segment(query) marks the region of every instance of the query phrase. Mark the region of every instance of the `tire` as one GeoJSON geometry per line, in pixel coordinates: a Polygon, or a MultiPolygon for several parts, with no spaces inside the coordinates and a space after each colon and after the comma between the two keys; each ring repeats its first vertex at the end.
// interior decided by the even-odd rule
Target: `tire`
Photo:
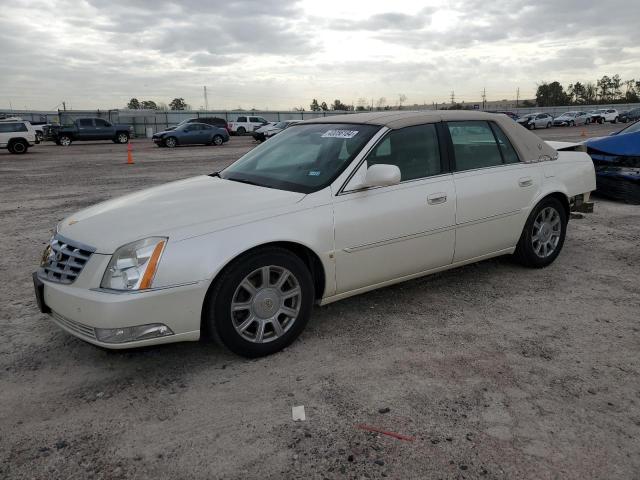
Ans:
{"type": "Polygon", "coordinates": [[[9,143],[8,148],[9,152],[13,154],[25,154],[28,150],[29,146],[27,142],[24,140],[16,140],[14,141],[9,143]]]}
{"type": "Polygon", "coordinates": [[[164,140],[164,146],[169,148],[173,148],[177,146],[178,143],[176,138],[172,136],[165,139],[164,140]]]}
{"type": "Polygon", "coordinates": [[[530,130],[535,130],[536,128],[536,127],[535,123],[531,122],[533,123],[530,123],[530,130]]]}
{"type": "Polygon", "coordinates": [[[535,206],[526,223],[516,248],[514,256],[518,262],[525,266],[533,268],[542,268],[551,264],[559,255],[564,243],[568,218],[564,205],[557,199],[553,197],[547,197],[535,206]]]}
{"type": "Polygon", "coordinates": [[[39,132],[36,132],[36,141],[38,142],[42,142],[44,138],[43,133],[39,132]]]}
{"type": "Polygon", "coordinates": [[[551,124],[549,121],[546,126],[547,130],[549,128],[551,128],[551,124]]]}
{"type": "Polygon", "coordinates": [[[311,274],[302,260],[287,250],[275,248],[260,249],[239,258],[224,270],[210,290],[205,303],[203,325],[204,330],[217,341],[238,355],[253,358],[272,354],[291,344],[301,333],[309,320],[314,299],[314,286],[311,274]],[[278,287],[280,280],[285,283],[278,287]]]}
{"type": "Polygon", "coordinates": [[[120,144],[124,144],[128,143],[129,139],[129,134],[122,132],[118,133],[116,135],[115,141],[120,144]]]}
{"type": "Polygon", "coordinates": [[[599,124],[603,124],[604,122],[604,118],[599,118],[598,121],[599,124]]]}
{"type": "Polygon", "coordinates": [[[244,135],[246,133],[246,129],[244,127],[240,127],[238,128],[236,133],[239,135],[244,135]]]}
{"type": "Polygon", "coordinates": [[[612,122],[612,124],[614,124],[618,123],[619,118],[617,116],[612,122]]]}
{"type": "Polygon", "coordinates": [[[66,135],[63,135],[58,138],[59,145],[64,146],[66,147],[71,145],[72,142],[72,138],[70,136],[66,135]]]}
{"type": "Polygon", "coordinates": [[[574,127],[576,126],[575,121],[571,121],[569,124],[570,127],[574,127]]]}
{"type": "Polygon", "coordinates": [[[212,144],[216,146],[221,146],[224,142],[223,137],[220,135],[215,135],[212,140],[212,144]]]}

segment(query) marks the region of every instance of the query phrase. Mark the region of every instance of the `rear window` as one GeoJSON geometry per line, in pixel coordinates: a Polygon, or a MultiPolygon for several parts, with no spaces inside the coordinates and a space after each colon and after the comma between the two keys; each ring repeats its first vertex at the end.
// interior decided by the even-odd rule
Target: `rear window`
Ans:
{"type": "Polygon", "coordinates": [[[17,132],[23,132],[28,131],[28,130],[25,124],[20,122],[12,123],[8,123],[0,122],[0,133],[17,132]]]}
{"type": "Polygon", "coordinates": [[[484,121],[461,121],[447,123],[450,132],[454,150],[455,158],[456,170],[461,171],[503,165],[502,157],[493,132],[488,122],[484,121]]]}

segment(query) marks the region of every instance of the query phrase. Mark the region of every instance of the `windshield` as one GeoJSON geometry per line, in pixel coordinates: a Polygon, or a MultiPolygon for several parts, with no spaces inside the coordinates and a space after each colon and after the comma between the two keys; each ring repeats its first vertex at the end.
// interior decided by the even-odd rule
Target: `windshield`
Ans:
{"type": "Polygon", "coordinates": [[[293,125],[251,151],[220,173],[221,178],[254,184],[267,187],[306,193],[311,193],[327,186],[346,168],[364,146],[380,128],[379,126],[356,124],[338,124],[322,123],[293,125]]]}
{"type": "Polygon", "coordinates": [[[282,129],[286,128],[287,124],[287,122],[283,121],[284,122],[279,122],[273,125],[275,128],[279,128],[282,129]]]}
{"type": "Polygon", "coordinates": [[[619,134],[623,134],[640,132],[640,121],[638,121],[628,126],[619,132],[617,133],[619,134]]]}

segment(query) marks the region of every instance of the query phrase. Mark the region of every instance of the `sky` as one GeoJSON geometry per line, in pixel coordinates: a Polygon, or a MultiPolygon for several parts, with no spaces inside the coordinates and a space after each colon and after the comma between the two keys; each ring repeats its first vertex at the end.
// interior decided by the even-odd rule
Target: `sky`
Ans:
{"type": "Polygon", "coordinates": [[[636,0],[459,0],[442,1],[308,0],[297,1],[257,0],[183,0],[178,2],[155,0],[0,0],[0,108],[54,110],[65,100],[68,109],[123,108],[131,97],[168,103],[175,97],[183,97],[195,110],[204,107],[203,86],[207,85],[209,109],[277,109],[308,108],[313,98],[332,104],[334,98],[356,106],[360,98],[375,103],[383,96],[389,105],[396,105],[401,94],[409,105],[449,102],[453,90],[456,101],[477,102],[485,88],[487,100],[513,99],[520,88],[520,98],[533,98],[537,85],[544,81],[583,82],[618,73],[623,79],[640,78],[640,8],[633,7],[636,0]]]}

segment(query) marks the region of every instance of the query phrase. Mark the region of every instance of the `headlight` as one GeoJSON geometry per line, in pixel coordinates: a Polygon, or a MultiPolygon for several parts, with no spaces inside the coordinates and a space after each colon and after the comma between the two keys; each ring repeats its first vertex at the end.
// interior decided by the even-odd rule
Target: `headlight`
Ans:
{"type": "Polygon", "coordinates": [[[147,289],[151,287],[160,259],[167,241],[166,237],[150,237],[120,247],[113,255],[102,278],[101,288],[126,291],[147,289]]]}

